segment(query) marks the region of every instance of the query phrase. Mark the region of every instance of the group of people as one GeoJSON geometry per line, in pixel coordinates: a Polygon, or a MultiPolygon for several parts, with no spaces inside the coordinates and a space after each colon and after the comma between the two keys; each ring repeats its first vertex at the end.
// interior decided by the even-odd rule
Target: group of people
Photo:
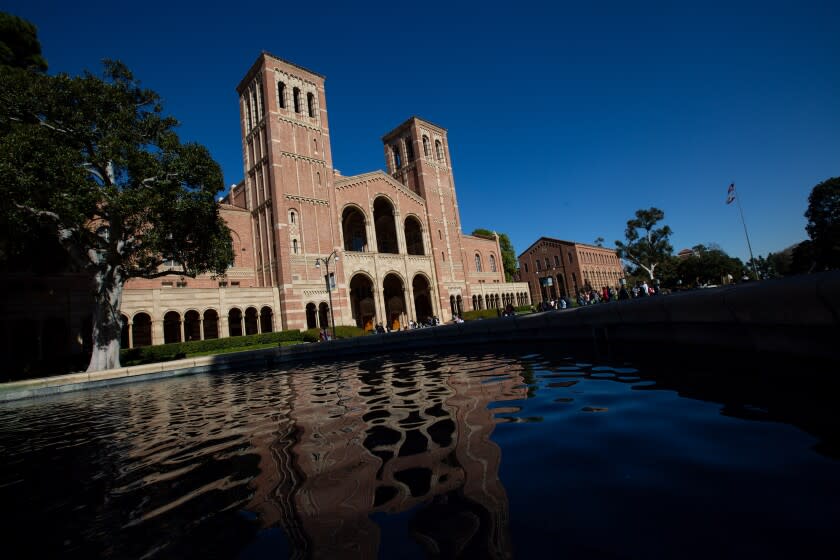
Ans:
{"type": "MultiPolygon", "coordinates": [[[[629,288],[623,283],[618,289],[605,286],[599,291],[591,287],[579,290],[576,300],[578,306],[593,305],[593,304],[632,299],[643,297],[656,296],[662,294],[658,282],[651,286],[646,281],[642,281],[629,288]]],[[[555,300],[542,301],[537,305],[536,311],[545,311],[557,309],[565,309],[572,305],[565,296],[555,300]]]]}

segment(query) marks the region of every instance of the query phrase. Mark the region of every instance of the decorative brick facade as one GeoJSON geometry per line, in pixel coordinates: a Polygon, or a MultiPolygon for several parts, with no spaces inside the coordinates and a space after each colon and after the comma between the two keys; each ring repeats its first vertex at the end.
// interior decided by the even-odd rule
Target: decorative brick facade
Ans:
{"type": "MultiPolygon", "coordinates": [[[[525,283],[506,283],[498,240],[462,234],[446,129],[413,116],[383,137],[387,172],[375,171],[346,178],[333,169],[326,99],[323,76],[263,52],[238,85],[245,180],[234,186],[221,205],[221,212],[232,231],[236,261],[225,278],[166,278],[155,280],[132,280],[127,286],[122,309],[130,325],[140,313],[144,330],[150,320],[152,343],[206,336],[205,327],[219,335],[327,326],[331,298],[336,325],[355,325],[371,330],[378,322],[389,328],[405,328],[409,321],[421,322],[434,315],[445,322],[464,310],[530,303],[525,283]],[[329,271],[334,274],[334,288],[328,293],[324,266],[316,268],[315,261],[329,257],[329,271]]],[[[135,344],[133,333],[124,342],[135,344]]]]}
{"type": "Polygon", "coordinates": [[[624,277],[623,267],[614,249],[545,237],[541,237],[518,256],[520,280],[528,283],[532,300],[536,302],[556,299],[560,297],[573,297],[584,287],[594,288],[600,292],[603,287],[618,287],[620,279],[624,277]],[[548,286],[545,280],[549,276],[552,280],[548,286]]]}

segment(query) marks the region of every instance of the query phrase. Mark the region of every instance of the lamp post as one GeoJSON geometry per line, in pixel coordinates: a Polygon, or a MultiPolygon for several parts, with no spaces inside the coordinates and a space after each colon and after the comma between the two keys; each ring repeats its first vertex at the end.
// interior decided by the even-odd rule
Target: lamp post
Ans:
{"type": "Polygon", "coordinates": [[[331,295],[331,283],[330,272],[329,268],[331,259],[338,263],[339,258],[337,249],[331,252],[327,257],[318,257],[315,261],[315,268],[320,270],[321,263],[324,264],[326,272],[325,277],[326,287],[328,292],[330,316],[332,328],[332,340],[336,339],[333,305],[331,295]]]}

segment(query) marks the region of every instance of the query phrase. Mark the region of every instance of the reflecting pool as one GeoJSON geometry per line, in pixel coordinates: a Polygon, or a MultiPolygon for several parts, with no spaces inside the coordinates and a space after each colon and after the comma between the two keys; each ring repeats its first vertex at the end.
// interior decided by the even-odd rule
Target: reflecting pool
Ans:
{"type": "Polygon", "coordinates": [[[272,370],[197,375],[126,385],[0,405],[0,501],[4,508],[3,538],[7,557],[222,558],[539,558],[544,557],[675,558],[787,558],[835,548],[840,518],[840,429],[834,389],[813,381],[821,376],[726,374],[720,372],[659,370],[626,364],[595,364],[541,349],[518,349],[514,352],[415,353],[272,370]]]}

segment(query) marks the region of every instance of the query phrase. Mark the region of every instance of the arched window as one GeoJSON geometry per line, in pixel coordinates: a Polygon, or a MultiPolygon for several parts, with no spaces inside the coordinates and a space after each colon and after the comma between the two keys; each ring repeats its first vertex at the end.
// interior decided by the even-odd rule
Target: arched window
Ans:
{"type": "Polygon", "coordinates": [[[527,263],[523,263],[524,265],[524,269],[525,273],[528,273],[529,271],[528,265],[527,263]]]}
{"type": "Polygon", "coordinates": [[[290,224],[296,224],[296,213],[293,209],[289,214],[289,220],[290,224]]]}
{"type": "Polygon", "coordinates": [[[313,93],[309,92],[307,95],[307,105],[308,113],[309,117],[315,117],[315,99],[313,93]]]}
{"type": "Polygon", "coordinates": [[[278,97],[278,107],[285,109],[286,107],[286,101],[285,97],[286,95],[286,87],[283,81],[278,81],[277,85],[278,97]]]}
{"type": "Polygon", "coordinates": [[[541,271],[541,261],[538,259],[536,259],[535,262],[536,266],[536,270],[537,272],[541,271]]]}
{"type": "Polygon", "coordinates": [[[317,154],[318,152],[318,144],[317,139],[313,139],[313,143],[314,153],[317,154]]]}
{"type": "Polygon", "coordinates": [[[490,256],[489,254],[490,268],[491,272],[497,272],[496,265],[495,257],[492,253],[490,256]]]}
{"type": "Polygon", "coordinates": [[[570,251],[569,250],[568,255],[569,263],[572,263],[573,261],[572,252],[570,251]]]}
{"type": "Polygon", "coordinates": [[[441,142],[438,140],[435,141],[436,156],[437,160],[443,162],[444,160],[443,150],[441,142]]]}
{"type": "Polygon", "coordinates": [[[316,172],[317,184],[319,186],[321,186],[321,176],[320,172],[316,172]]]}
{"type": "Polygon", "coordinates": [[[293,238],[292,243],[293,254],[298,254],[299,247],[298,246],[298,240],[293,238]]]}
{"type": "Polygon", "coordinates": [[[550,262],[548,257],[545,257],[545,265],[547,271],[550,267],[550,262]]]}
{"type": "Polygon", "coordinates": [[[402,166],[401,157],[398,145],[394,144],[393,146],[392,144],[392,149],[394,157],[395,169],[400,169],[402,166]]]}
{"type": "Polygon", "coordinates": [[[439,239],[442,240],[442,232],[443,231],[439,230],[438,229],[439,239]]]}
{"type": "Polygon", "coordinates": [[[442,250],[441,252],[441,257],[443,262],[445,262],[445,254],[442,250]]]}
{"type": "Polygon", "coordinates": [[[557,255],[554,256],[555,264],[556,266],[560,266],[561,264],[560,259],[561,258],[557,255]]]}
{"type": "Polygon", "coordinates": [[[412,140],[409,136],[403,141],[405,142],[406,156],[407,163],[414,160],[413,145],[412,140]]]}
{"type": "Polygon", "coordinates": [[[476,253],[475,256],[475,267],[477,272],[482,272],[482,268],[480,255],[476,253]]]}
{"type": "Polygon", "coordinates": [[[294,113],[300,113],[301,111],[300,102],[301,104],[300,93],[301,93],[299,88],[295,87],[293,90],[293,97],[294,113]]]}
{"type": "Polygon", "coordinates": [[[430,151],[430,144],[428,136],[424,135],[423,135],[422,139],[423,145],[424,156],[427,157],[431,156],[430,151]]]}

